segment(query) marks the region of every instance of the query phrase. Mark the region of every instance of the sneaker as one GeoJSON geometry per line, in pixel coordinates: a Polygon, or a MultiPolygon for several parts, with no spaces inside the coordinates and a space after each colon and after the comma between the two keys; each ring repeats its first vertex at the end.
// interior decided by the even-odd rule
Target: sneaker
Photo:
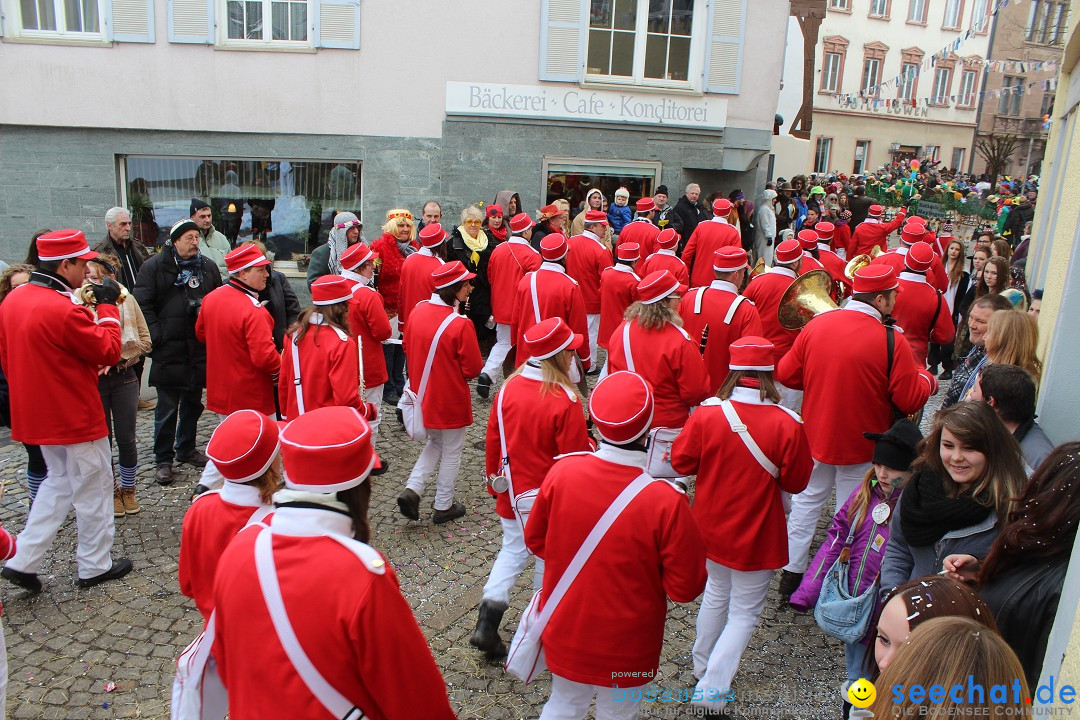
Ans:
{"type": "Polygon", "coordinates": [[[155,480],[159,485],[166,486],[171,485],[174,480],[173,469],[171,464],[160,464],[156,466],[155,475],[155,480]]]}
{"type": "Polygon", "coordinates": [[[107,571],[91,578],[86,579],[80,578],[76,581],[76,586],[85,589],[112,580],[122,578],[133,570],[133,563],[128,558],[121,558],[114,561],[111,568],[107,571]]]}
{"type": "Polygon", "coordinates": [[[804,573],[796,573],[785,570],[782,570],[779,582],[779,593],[783,601],[787,602],[792,594],[797,590],[803,578],[804,573]]]}
{"type": "Polygon", "coordinates": [[[466,514],[466,508],[461,502],[454,502],[450,507],[444,510],[435,510],[432,515],[432,520],[434,524],[443,524],[462,517],[466,514]]]}
{"type": "Polygon", "coordinates": [[[419,520],[419,511],[420,497],[416,492],[407,488],[398,496],[397,500],[401,514],[408,519],[413,520],[419,520]]]}
{"type": "Polygon", "coordinates": [[[178,463],[191,465],[198,468],[203,468],[209,461],[208,457],[202,452],[196,449],[189,455],[182,457],[177,457],[177,461],[178,463]]]}
{"type": "Polygon", "coordinates": [[[477,380],[476,389],[478,396],[485,399],[489,397],[490,391],[493,384],[492,378],[486,373],[481,373],[477,380]]]}
{"type": "Polygon", "coordinates": [[[121,488],[120,493],[124,511],[129,515],[137,514],[141,511],[141,507],[136,499],[136,489],[133,487],[129,488],[121,488]]]}
{"type": "Polygon", "coordinates": [[[5,567],[0,570],[0,576],[18,586],[34,594],[40,593],[43,585],[36,574],[17,571],[9,567],[5,567]]]}
{"type": "Polygon", "coordinates": [[[126,515],[126,512],[123,500],[119,488],[114,491],[114,517],[122,517],[126,515]]]}

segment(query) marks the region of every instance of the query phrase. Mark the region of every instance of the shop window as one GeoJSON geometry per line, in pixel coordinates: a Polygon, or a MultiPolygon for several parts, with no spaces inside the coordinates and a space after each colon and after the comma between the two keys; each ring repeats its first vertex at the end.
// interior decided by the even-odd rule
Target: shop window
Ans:
{"type": "MultiPolygon", "coordinates": [[[[614,202],[614,194],[622,186],[629,191],[631,209],[637,200],[643,197],[651,197],[660,181],[661,164],[564,158],[548,158],[543,161],[542,172],[545,182],[543,191],[546,205],[560,198],[568,201],[571,208],[571,218],[582,209],[589,190],[599,188],[608,203],[614,202]]],[[[674,204],[681,194],[680,189],[672,187],[670,203],[674,204]]]]}

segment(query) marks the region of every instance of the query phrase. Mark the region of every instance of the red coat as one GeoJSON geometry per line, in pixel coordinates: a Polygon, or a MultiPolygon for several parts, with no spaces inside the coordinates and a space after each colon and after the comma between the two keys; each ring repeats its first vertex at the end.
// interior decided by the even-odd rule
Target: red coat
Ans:
{"type": "Polygon", "coordinates": [[[280,369],[280,357],[272,337],[273,318],[264,306],[253,296],[230,281],[205,296],[196,324],[196,338],[207,346],[207,373],[206,406],[211,411],[225,415],[243,409],[253,409],[268,416],[274,414],[273,377],[280,369]]]}
{"type": "Polygon", "coordinates": [[[611,253],[603,245],[599,239],[587,234],[573,236],[568,239],[568,253],[566,259],[567,274],[577,282],[582,294],[586,314],[600,314],[600,278],[603,271],[613,265],[611,253]]]}
{"type": "Polygon", "coordinates": [[[846,223],[842,223],[836,222],[835,228],[831,243],[831,248],[838,253],[841,249],[845,251],[845,256],[849,259],[854,256],[851,254],[852,248],[851,242],[852,234],[850,226],[846,223]]]}
{"type": "Polygon", "coordinates": [[[656,239],[661,230],[649,220],[642,218],[636,218],[625,226],[617,238],[617,247],[627,243],[637,243],[640,248],[640,258],[644,259],[657,250],[656,239]]]}
{"type": "MultiPolygon", "coordinates": [[[[543,635],[545,658],[551,672],[576,682],[606,686],[633,686],[645,684],[655,675],[661,650],[669,597],[676,602],[690,602],[703,591],[706,579],[705,548],[685,496],[670,484],[659,480],[645,489],[630,503],[605,535],[561,601],[543,635]]],[[[526,545],[545,562],[542,598],[550,594],[592,528],[621,491],[641,473],[645,455],[603,444],[597,453],[574,455],[558,460],[545,479],[524,532],[526,545]]]]}
{"type": "Polygon", "coordinates": [[[888,249],[888,236],[902,226],[905,218],[905,213],[901,210],[891,222],[885,224],[869,219],[863,221],[853,230],[851,242],[852,248],[848,254],[848,260],[852,259],[859,254],[869,254],[874,247],[878,247],[883,251],[888,249]]]}
{"type": "Polygon", "coordinates": [[[610,336],[623,321],[626,310],[637,298],[637,286],[641,279],[628,265],[618,264],[606,270],[601,277],[601,314],[597,342],[598,346],[607,349],[609,345],[610,336]]]}
{"type": "Polygon", "coordinates": [[[512,344],[516,346],[515,365],[521,365],[530,357],[522,337],[527,330],[540,321],[553,317],[561,317],[568,323],[573,332],[584,336],[584,341],[577,351],[578,355],[585,367],[589,367],[590,345],[586,313],[581,290],[575,281],[567,275],[563,267],[556,263],[544,262],[538,270],[527,274],[520,280],[516,292],[511,328],[512,344]],[[532,277],[536,276],[536,303],[532,295],[532,277]]]}
{"type": "MultiPolygon", "coordinates": [[[[402,325],[407,322],[408,317],[417,304],[430,298],[435,289],[435,283],[430,274],[443,264],[443,260],[432,254],[426,249],[422,249],[404,259],[400,273],[400,295],[399,320],[402,325]]],[[[380,274],[379,283],[382,290],[383,276],[380,274]]]]}
{"type": "Polygon", "coordinates": [[[887,377],[886,331],[876,310],[864,303],[849,299],[845,308],[817,315],[803,328],[790,351],[777,365],[775,378],[786,386],[804,390],[803,411],[807,434],[814,459],[827,464],[846,465],[870,462],[875,444],[863,436],[864,432],[884,433],[893,424],[893,404],[904,414],[912,414],[924,405],[932,389],[931,378],[916,368],[910,348],[902,333],[895,332],[892,375],[887,377]]]}
{"type": "Polygon", "coordinates": [[[851,282],[846,276],[844,272],[846,268],[846,262],[830,249],[819,243],[818,252],[819,254],[818,261],[834,280],[840,282],[847,284],[851,282]]]}
{"type": "Polygon", "coordinates": [[[741,247],[742,240],[739,230],[723,221],[715,218],[709,221],[700,222],[691,235],[682,253],[682,259],[690,271],[690,287],[708,286],[715,277],[713,266],[713,256],[716,250],[726,246],[741,247]]]}
{"type": "Polygon", "coordinates": [[[740,437],[732,431],[717,398],[710,398],[695,412],[673,444],[671,456],[673,468],[687,475],[697,475],[693,513],[704,538],[708,559],[740,571],[770,570],[784,566],[788,561],[787,531],[781,492],[801,493],[807,486],[813,463],[802,421],[797,414],[783,407],[760,399],[760,390],[736,386],[731,398],[733,407],[764,454],[780,471],[774,479],[752,455],[740,437]]]}
{"type": "Polygon", "coordinates": [[[730,282],[714,280],[710,286],[696,289],[685,295],[679,305],[679,313],[684,322],[683,328],[699,350],[704,327],[709,328],[704,361],[710,379],[709,391],[713,396],[729,374],[730,344],[742,337],[750,335],[761,336],[763,332],[761,320],[753,301],[741,300],[732,316],[728,318],[729,309],[739,296],[736,287],[730,282]]]}
{"type": "Polygon", "coordinates": [[[118,308],[112,305],[99,305],[97,321],[86,306],[74,304],[69,289],[51,276],[55,287],[28,283],[13,290],[0,306],[0,362],[9,385],[12,438],[20,442],[37,445],[66,445],[93,441],[108,436],[103,407],[97,391],[98,366],[114,366],[120,361],[121,333],[118,308]]]}
{"type": "Polygon", "coordinates": [[[825,270],[824,266],[818,259],[813,257],[809,252],[804,251],[799,272],[800,276],[808,273],[814,270],[825,270]]]}
{"type": "MultiPolygon", "coordinates": [[[[483,361],[479,348],[474,325],[463,314],[453,321],[444,332],[439,342],[422,406],[424,424],[427,429],[450,429],[466,427],[473,423],[471,396],[468,381],[478,376],[483,368],[483,361]]],[[[403,342],[410,373],[408,379],[410,390],[418,392],[422,374],[432,342],[439,326],[449,313],[456,312],[433,295],[430,300],[419,304],[414,310],[413,321],[406,329],[403,342]]]]}
{"type": "MultiPolygon", "coordinates": [[[[398,316],[400,309],[401,297],[400,293],[402,265],[405,259],[397,245],[395,238],[385,233],[371,244],[371,249],[380,261],[378,280],[378,290],[383,297],[385,308],[390,317],[398,316]]],[[[416,241],[412,241],[411,245],[417,250],[420,246],[416,241]]]]}
{"type": "MultiPolygon", "coordinates": [[[[504,426],[506,430],[506,455],[510,460],[511,476],[515,495],[538,488],[559,454],[591,450],[582,403],[575,393],[565,388],[557,387],[542,393],[542,376],[539,368],[526,363],[520,375],[503,384],[491,406],[486,438],[486,475],[498,474],[503,463],[497,409],[501,394],[504,426]]],[[[510,492],[496,494],[496,510],[500,517],[513,520],[510,492]]]]}
{"type": "Polygon", "coordinates": [[[943,345],[952,343],[956,329],[948,306],[942,294],[930,285],[922,274],[906,271],[899,274],[899,283],[902,290],[897,296],[896,305],[892,313],[910,346],[916,366],[920,368],[925,367],[930,342],[943,345]]]}
{"type": "MultiPolygon", "coordinates": [[[[443,680],[407,601],[403,597],[394,571],[376,550],[352,540],[356,553],[333,539],[312,534],[330,529],[335,535],[351,537],[351,519],[330,511],[281,507],[274,515],[273,554],[285,608],[296,635],[310,661],[327,682],[373,720],[454,719],[443,680]]],[[[212,652],[229,695],[230,720],[268,720],[274,718],[303,718],[307,720],[334,720],[307,688],[284,651],[266,607],[256,569],[254,547],[261,525],[243,530],[223,553],[215,580],[216,633],[212,652]],[[258,658],[258,672],[252,672],[252,658],[258,658]]]]}
{"type": "Polygon", "coordinates": [[[272,509],[261,504],[258,490],[251,486],[226,482],[221,490],[209,491],[197,496],[185,514],[183,519],[178,568],[180,590],[186,596],[193,599],[204,620],[208,620],[214,607],[213,590],[215,573],[222,554],[238,532],[254,520],[269,523],[270,513],[255,515],[261,508],[272,509]]]}
{"type": "Polygon", "coordinates": [[[608,366],[610,373],[629,369],[624,342],[624,327],[629,323],[631,352],[634,363],[634,371],[650,383],[653,389],[655,407],[652,427],[680,428],[685,424],[692,408],[700,404],[709,394],[709,377],[698,348],[683,329],[671,323],[659,329],[645,330],[635,321],[623,321],[609,337],[608,366]]]}
{"type": "Polygon", "coordinates": [[[665,269],[671,271],[678,281],[685,285],[689,285],[689,272],[685,263],[671,250],[660,250],[639,261],[636,272],[643,278],[653,272],[665,269]]]}
{"type": "Polygon", "coordinates": [[[491,290],[492,315],[497,324],[512,325],[514,305],[518,284],[525,274],[539,268],[541,264],[541,256],[529,243],[519,236],[512,236],[507,242],[499,244],[492,252],[488,260],[487,275],[491,290]]]}
{"type": "Polygon", "coordinates": [[[753,279],[744,290],[744,295],[754,302],[760,317],[764,334],[774,345],[774,357],[777,362],[788,352],[800,331],[786,329],[779,324],[778,311],[780,300],[795,278],[794,273],[786,268],[780,267],[773,267],[753,279]]]}
{"type": "MultiPolygon", "coordinates": [[[[359,351],[355,338],[331,326],[311,324],[299,343],[300,374],[304,400],[304,412],[330,406],[346,406],[355,408],[364,413],[364,401],[359,392],[360,375],[359,364],[359,351]]],[[[294,334],[287,334],[281,358],[278,391],[281,412],[286,420],[295,419],[301,414],[297,402],[292,353],[294,334]]]]}
{"type": "Polygon", "coordinates": [[[384,384],[388,379],[388,375],[382,343],[391,337],[392,331],[383,303],[382,296],[372,287],[358,283],[349,302],[349,323],[353,333],[361,343],[363,359],[363,372],[365,387],[369,389],[384,384]]]}
{"type": "MultiPolygon", "coordinates": [[[[906,256],[909,248],[902,245],[895,250],[882,254],[873,260],[871,264],[882,264],[892,266],[898,275],[906,270],[906,256]]],[[[935,254],[931,265],[926,274],[926,278],[932,286],[942,293],[946,292],[948,288],[948,276],[940,258],[935,254]]]]}

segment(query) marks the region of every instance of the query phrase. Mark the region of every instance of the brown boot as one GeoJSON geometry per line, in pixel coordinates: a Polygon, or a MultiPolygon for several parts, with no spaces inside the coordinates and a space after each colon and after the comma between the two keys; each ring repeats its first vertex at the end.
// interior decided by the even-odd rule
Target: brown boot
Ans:
{"type": "Polygon", "coordinates": [[[114,517],[120,517],[126,515],[126,510],[119,488],[114,491],[114,517]]]}
{"type": "Polygon", "coordinates": [[[134,487],[130,488],[123,488],[120,490],[124,511],[130,515],[140,513],[141,507],[138,503],[135,495],[136,491],[134,487]]]}

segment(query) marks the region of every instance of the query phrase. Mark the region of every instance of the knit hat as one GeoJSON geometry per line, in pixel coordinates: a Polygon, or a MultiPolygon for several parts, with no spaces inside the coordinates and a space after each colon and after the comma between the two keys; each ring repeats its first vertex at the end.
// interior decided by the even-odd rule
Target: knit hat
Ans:
{"type": "Polygon", "coordinates": [[[618,198],[619,197],[623,197],[629,199],[630,195],[628,189],[624,187],[620,187],[614,192],[614,197],[618,198]]]}
{"type": "Polygon", "coordinates": [[[313,282],[310,288],[313,306],[325,306],[345,302],[351,299],[353,283],[340,276],[331,274],[320,277],[313,282]]]}
{"type": "Polygon", "coordinates": [[[418,237],[423,247],[431,249],[440,245],[450,236],[439,223],[429,223],[419,232],[418,237]]]}
{"type": "Polygon", "coordinates": [[[517,235],[534,226],[535,222],[529,217],[527,213],[522,212],[515,215],[510,219],[509,223],[510,229],[513,234],[517,235]]]}
{"type": "Polygon", "coordinates": [[[540,245],[541,256],[544,261],[555,262],[566,256],[568,249],[567,239],[564,235],[557,233],[550,233],[542,238],[540,245]]]}
{"type": "Polygon", "coordinates": [[[654,195],[659,194],[669,195],[669,191],[666,185],[661,184],[654,190],[654,195]]]}
{"type": "Polygon", "coordinates": [[[638,213],[647,213],[656,210],[655,201],[650,196],[637,201],[635,206],[638,213]]]}
{"type": "Polygon", "coordinates": [[[190,204],[189,209],[189,217],[194,216],[196,212],[202,209],[210,208],[210,205],[206,202],[202,200],[197,198],[193,198],[190,204]]]}
{"type": "Polygon", "coordinates": [[[278,424],[267,416],[253,410],[247,409],[234,412],[224,419],[213,432],[206,449],[206,454],[226,480],[237,483],[243,483],[256,479],[265,473],[278,455],[280,448],[280,432],[278,424]]]}
{"type": "Polygon", "coordinates": [[[613,444],[624,445],[638,439],[650,429],[654,411],[654,401],[652,389],[640,375],[626,371],[620,371],[610,374],[596,385],[590,397],[589,414],[601,439],[613,444]]]}
{"type": "Polygon", "coordinates": [[[36,241],[38,257],[41,261],[52,262],[76,258],[90,260],[97,258],[98,254],[90,249],[83,232],[75,229],[65,229],[42,234],[36,241]]]}
{"type": "Polygon", "coordinates": [[[674,294],[682,294],[686,292],[687,286],[680,283],[673,273],[666,269],[656,271],[648,275],[638,283],[637,289],[640,302],[646,305],[658,302],[674,294]]]}
{"type": "Polygon", "coordinates": [[[245,244],[228,252],[224,257],[226,264],[228,273],[231,275],[252,267],[259,267],[272,264],[270,260],[253,244],[245,244]]]}
{"type": "Polygon", "coordinates": [[[731,202],[725,198],[719,198],[713,202],[712,209],[714,216],[725,216],[730,212],[733,206],[731,202]]]}
{"type": "Polygon", "coordinates": [[[748,254],[743,248],[736,246],[724,246],[715,251],[713,257],[713,270],[716,272],[734,272],[748,267],[748,254]]]}
{"type": "Polygon", "coordinates": [[[883,292],[899,288],[895,270],[890,265],[882,264],[870,264],[856,271],[853,282],[853,294],[883,292]]]}
{"type": "Polygon", "coordinates": [[[953,223],[949,222],[944,222],[940,227],[940,231],[938,235],[939,238],[949,237],[953,237],[954,227],[953,223]]]}
{"type": "Polygon", "coordinates": [[[872,462],[893,469],[903,471],[907,471],[918,456],[917,448],[923,437],[917,425],[906,417],[898,420],[884,433],[863,432],[864,438],[875,441],[875,445],[872,462]]]}
{"type": "Polygon", "coordinates": [[[774,371],[774,345],[768,339],[758,336],[745,336],[730,344],[729,370],[737,371],[774,371]]]}
{"type": "Polygon", "coordinates": [[[431,273],[431,277],[434,282],[434,289],[437,290],[448,288],[457,283],[470,280],[476,277],[476,274],[469,272],[462,262],[454,260],[441,265],[431,273]]]}
{"type": "Polygon", "coordinates": [[[359,242],[347,248],[341,256],[341,261],[342,269],[350,271],[354,270],[369,261],[375,259],[375,255],[366,244],[359,242]]]}
{"type": "MultiPolygon", "coordinates": [[[[199,229],[195,222],[189,219],[182,219],[173,225],[170,230],[169,236],[172,243],[180,239],[186,233],[193,230],[198,231],[199,229]]],[[[39,238],[39,244],[41,239],[39,238]]]]}
{"type": "Polygon", "coordinates": [[[328,406],[306,412],[287,424],[281,434],[282,456],[285,473],[285,484],[288,489],[319,493],[336,493],[355,487],[366,480],[375,463],[376,458],[371,441],[371,430],[363,416],[354,408],[342,406],[328,406]]]}
{"type": "Polygon", "coordinates": [[[625,242],[617,246],[617,260],[624,262],[634,262],[640,259],[640,244],[631,242],[625,242]]]}
{"type": "Polygon", "coordinates": [[[775,259],[775,263],[784,265],[793,263],[802,257],[802,247],[799,241],[794,239],[790,239],[782,242],[776,247],[775,259]]]}
{"type": "Polygon", "coordinates": [[[680,239],[679,235],[673,228],[664,228],[656,237],[655,241],[658,246],[663,249],[671,249],[676,247],[680,239]]]}
{"type": "Polygon", "coordinates": [[[578,349],[584,340],[584,335],[573,333],[566,321],[558,317],[552,317],[538,323],[525,332],[523,336],[527,352],[532,359],[541,360],[551,357],[565,349],[578,349]]]}
{"type": "Polygon", "coordinates": [[[491,217],[498,216],[500,217],[504,215],[503,209],[500,205],[496,204],[486,206],[486,216],[490,218],[491,217]]]}
{"type": "Polygon", "coordinates": [[[932,265],[935,255],[931,246],[927,242],[919,241],[912,245],[905,257],[905,264],[907,269],[916,272],[927,272],[932,265]]]}
{"type": "Polygon", "coordinates": [[[852,211],[844,209],[839,212],[838,217],[840,221],[845,222],[849,222],[852,218],[852,211]]]}

